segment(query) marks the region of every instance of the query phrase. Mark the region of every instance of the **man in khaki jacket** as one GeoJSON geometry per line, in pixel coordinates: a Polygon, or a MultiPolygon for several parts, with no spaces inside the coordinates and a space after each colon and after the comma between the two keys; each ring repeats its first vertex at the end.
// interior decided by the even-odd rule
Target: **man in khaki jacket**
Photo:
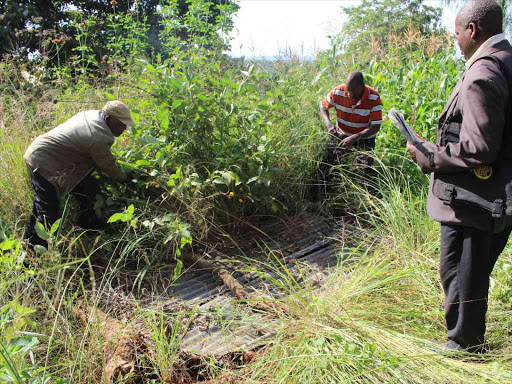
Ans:
{"type": "Polygon", "coordinates": [[[46,241],[40,238],[35,231],[35,223],[39,222],[49,227],[58,219],[60,198],[70,192],[78,198],[81,212],[78,224],[84,228],[95,229],[102,226],[94,212],[94,198],[100,191],[99,181],[90,174],[96,166],[103,170],[114,182],[121,182],[126,179],[126,175],[119,166],[111,152],[111,147],[116,137],[120,136],[128,126],[134,126],[129,109],[123,102],[117,100],[106,103],[102,110],[91,110],[79,113],[59,126],[36,138],[30,145],[23,156],[28,166],[32,186],[35,192],[34,197],[33,212],[26,231],[25,237],[31,245],[47,246],[46,241]]]}
{"type": "Polygon", "coordinates": [[[486,326],[485,321],[490,276],[498,257],[507,243],[511,230],[505,224],[505,173],[512,171],[512,124],[510,117],[511,100],[509,82],[512,77],[512,48],[502,33],[503,12],[500,5],[494,0],[469,0],[457,14],[455,28],[458,44],[466,60],[466,70],[455,87],[440,117],[436,143],[428,142],[415,145],[408,143],[407,148],[410,156],[419,166],[423,172],[432,173],[427,204],[427,211],[430,217],[441,223],[441,247],[440,276],[446,299],[445,312],[448,341],[443,350],[464,350],[472,352],[482,351],[486,326]]]}

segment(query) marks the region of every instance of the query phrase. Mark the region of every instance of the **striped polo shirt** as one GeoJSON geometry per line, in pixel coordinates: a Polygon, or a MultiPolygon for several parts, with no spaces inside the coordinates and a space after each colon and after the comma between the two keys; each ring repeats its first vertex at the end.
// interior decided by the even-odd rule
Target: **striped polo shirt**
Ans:
{"type": "MultiPolygon", "coordinates": [[[[360,100],[356,101],[345,96],[346,86],[342,84],[331,91],[321,103],[324,108],[330,108],[335,107],[337,115],[337,130],[340,134],[349,135],[355,134],[360,132],[372,125],[380,125],[382,122],[382,101],[377,91],[370,86],[366,85],[360,100]]],[[[365,139],[376,137],[374,135],[365,139]]]]}

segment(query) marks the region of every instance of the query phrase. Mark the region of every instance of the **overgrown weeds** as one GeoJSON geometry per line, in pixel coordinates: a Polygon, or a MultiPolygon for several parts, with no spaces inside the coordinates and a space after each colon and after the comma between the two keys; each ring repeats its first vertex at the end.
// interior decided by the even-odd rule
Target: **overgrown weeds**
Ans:
{"type": "MultiPolygon", "coordinates": [[[[268,284],[286,295],[280,302],[287,312],[274,318],[279,332],[240,369],[225,370],[213,361],[199,363],[196,370],[234,382],[310,383],[331,382],[364,383],[400,382],[407,383],[506,382],[512,380],[507,354],[510,337],[510,251],[504,253],[493,276],[489,321],[489,340],[494,349],[482,364],[455,360],[428,351],[423,344],[444,338],[442,295],[437,276],[438,228],[425,214],[426,179],[404,155],[402,138],[386,119],[379,134],[375,160],[378,178],[370,181],[349,163],[338,167],[341,175],[332,198],[317,205],[307,201],[307,193],[328,139],[318,115],[318,102],[354,68],[362,69],[369,84],[378,90],[384,101],[384,111],[392,107],[402,110],[413,126],[427,139],[433,139],[438,115],[463,66],[448,52],[429,48],[411,32],[405,37],[392,36],[394,49],[384,57],[376,55],[367,63],[356,64],[346,57],[324,52],[312,61],[247,62],[222,56],[224,41],[219,34],[210,42],[203,40],[213,33],[210,26],[196,34],[197,42],[188,47],[171,24],[163,37],[174,57],[145,57],[145,45],[137,45],[141,26],[134,19],[121,15],[122,26],[131,37],[126,42],[113,33],[111,47],[137,51],[116,68],[106,67],[96,80],[88,77],[99,64],[88,53],[85,39],[72,68],[55,69],[40,85],[22,79],[18,69],[2,64],[0,111],[0,299],[3,352],[10,348],[0,367],[17,381],[16,374],[32,375],[35,379],[63,377],[73,382],[100,382],[105,376],[105,338],[100,322],[80,319],[72,311],[79,299],[117,321],[116,325],[142,326],[154,352],[143,352],[140,361],[149,379],[167,382],[188,376],[179,367],[186,357],[180,356],[180,343],[195,314],[194,309],[163,308],[150,302],[152,278],[163,269],[174,279],[184,271],[180,253],[206,245],[213,234],[227,241],[231,229],[256,217],[293,215],[308,209],[327,216],[339,207],[361,228],[361,234],[339,233],[340,264],[320,291],[298,281],[277,257],[256,268],[236,259],[239,270],[266,276],[268,284]],[[62,202],[68,208],[57,231],[46,230],[51,239],[48,253],[30,258],[19,241],[31,206],[31,190],[21,155],[32,139],[82,110],[102,107],[106,99],[121,98],[131,106],[136,125],[113,146],[120,165],[131,173],[126,185],[107,185],[95,209],[113,225],[102,233],[85,232],[73,226],[73,202],[62,202]],[[349,260],[342,260],[348,249],[353,249],[349,260]],[[41,336],[18,333],[36,330],[41,336]],[[261,272],[273,268],[273,275],[261,272]]],[[[203,24],[189,15],[195,29],[203,24]]]]}
{"type": "MultiPolygon", "coordinates": [[[[250,364],[241,372],[227,372],[222,380],[230,379],[235,382],[316,383],[381,383],[385,382],[424,383],[454,383],[507,382],[512,379],[512,374],[506,345],[511,336],[499,325],[510,308],[502,302],[503,288],[491,290],[491,303],[501,302],[490,307],[490,340],[493,347],[489,355],[477,357],[470,356],[460,359],[432,352],[429,344],[446,339],[442,301],[443,296],[438,277],[437,225],[430,225],[424,209],[425,198],[413,198],[409,189],[398,191],[392,183],[380,189],[384,197],[378,201],[371,195],[366,196],[364,219],[372,222],[376,235],[372,244],[362,239],[359,252],[340,265],[321,290],[307,293],[295,317],[284,317],[282,327],[272,342],[256,362],[250,364]]],[[[505,283],[503,270],[499,266],[492,277],[496,285],[505,283]]],[[[506,253],[502,259],[509,260],[506,253]]],[[[291,290],[300,295],[291,285],[291,290]]]]}

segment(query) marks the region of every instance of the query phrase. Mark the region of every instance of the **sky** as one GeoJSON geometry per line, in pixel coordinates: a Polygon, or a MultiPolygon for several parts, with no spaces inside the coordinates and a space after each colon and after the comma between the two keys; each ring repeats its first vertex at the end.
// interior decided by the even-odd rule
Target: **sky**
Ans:
{"type": "MultiPolygon", "coordinates": [[[[274,57],[284,55],[291,52],[300,56],[314,56],[317,51],[330,48],[328,35],[332,34],[339,30],[345,19],[340,6],[347,6],[358,5],[361,1],[345,0],[239,0],[240,8],[234,20],[235,26],[232,35],[231,50],[230,54],[237,57],[241,56],[254,57],[274,57]]],[[[448,30],[453,32],[453,27],[456,11],[453,7],[445,7],[443,14],[443,23],[448,30]]],[[[441,1],[435,0],[426,0],[424,4],[432,6],[441,6],[441,1]]]]}

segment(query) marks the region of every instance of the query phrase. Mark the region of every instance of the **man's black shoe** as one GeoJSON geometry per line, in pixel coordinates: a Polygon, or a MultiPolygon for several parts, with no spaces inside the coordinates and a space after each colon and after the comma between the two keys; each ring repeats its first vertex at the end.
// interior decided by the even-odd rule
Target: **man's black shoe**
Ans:
{"type": "Polygon", "coordinates": [[[483,346],[479,346],[467,348],[464,348],[453,340],[450,340],[446,342],[437,342],[435,341],[430,344],[424,345],[427,349],[437,354],[444,355],[448,357],[453,358],[461,359],[465,361],[476,362],[485,362],[489,360],[489,356],[485,356],[486,348],[483,346]]]}
{"type": "Polygon", "coordinates": [[[425,347],[433,352],[440,354],[449,354],[464,353],[468,353],[468,351],[460,345],[454,341],[450,340],[446,342],[433,342],[433,344],[430,344],[425,347]]]}

